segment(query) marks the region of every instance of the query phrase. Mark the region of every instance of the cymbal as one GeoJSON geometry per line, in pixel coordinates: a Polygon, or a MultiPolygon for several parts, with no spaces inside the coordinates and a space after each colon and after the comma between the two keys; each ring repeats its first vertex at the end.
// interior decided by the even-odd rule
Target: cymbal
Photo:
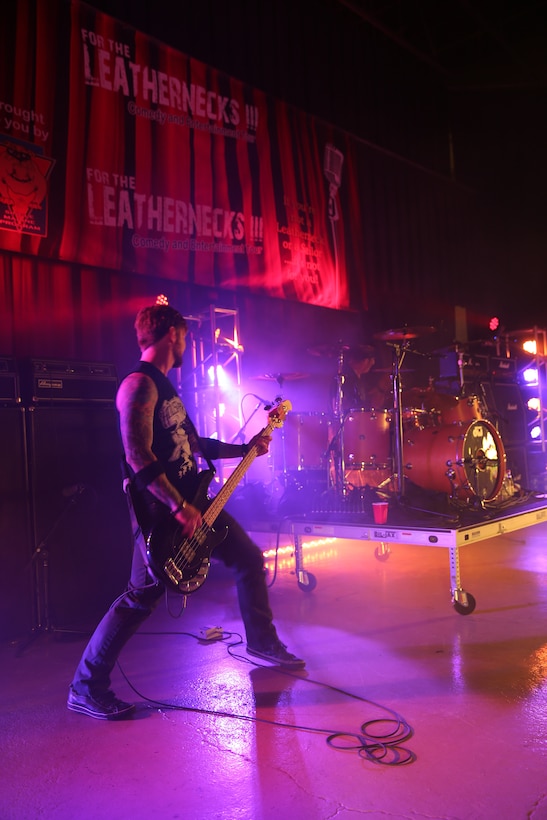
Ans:
{"type": "Polygon", "coordinates": [[[334,345],[330,344],[323,344],[307,348],[308,353],[314,356],[320,356],[329,358],[333,358],[350,349],[350,346],[345,344],[334,345]]]}
{"type": "Polygon", "coordinates": [[[306,378],[308,378],[308,374],[301,373],[297,372],[291,373],[266,374],[253,377],[254,380],[260,380],[273,381],[277,382],[281,384],[285,381],[294,381],[306,378]]]}
{"type": "Polygon", "coordinates": [[[454,346],[460,349],[463,347],[469,347],[473,346],[488,347],[494,348],[497,344],[495,340],[491,339],[477,339],[473,340],[470,340],[466,342],[455,342],[454,346]]]}
{"type": "Polygon", "coordinates": [[[433,352],[440,357],[445,357],[450,353],[455,351],[469,353],[473,355],[497,355],[499,350],[499,357],[505,357],[509,354],[508,358],[533,358],[533,354],[525,350],[514,340],[477,339],[464,342],[455,342],[452,346],[433,352]]]}
{"type": "Polygon", "coordinates": [[[374,337],[383,341],[404,341],[416,338],[420,336],[428,335],[435,332],[436,328],[430,326],[428,327],[407,327],[399,329],[392,329],[375,334],[374,337]]]}

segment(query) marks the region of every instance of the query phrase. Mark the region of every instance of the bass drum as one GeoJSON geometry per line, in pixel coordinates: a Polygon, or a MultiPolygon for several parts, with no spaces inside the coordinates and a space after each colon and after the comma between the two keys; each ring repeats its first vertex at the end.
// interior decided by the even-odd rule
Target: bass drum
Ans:
{"type": "Polygon", "coordinates": [[[404,475],[417,485],[425,489],[448,493],[452,497],[464,500],[475,497],[487,501],[493,501],[500,493],[506,473],[506,456],[500,436],[494,426],[486,420],[475,420],[460,428],[452,424],[416,430],[406,436],[404,444],[404,475]]]}

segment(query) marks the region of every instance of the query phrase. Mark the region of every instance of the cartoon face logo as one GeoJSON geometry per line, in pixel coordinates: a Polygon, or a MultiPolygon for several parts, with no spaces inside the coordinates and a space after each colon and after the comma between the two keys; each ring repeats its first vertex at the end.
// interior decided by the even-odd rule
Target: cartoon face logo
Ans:
{"type": "Polygon", "coordinates": [[[0,203],[4,204],[16,229],[21,230],[27,227],[33,211],[42,210],[47,191],[47,177],[53,166],[53,162],[17,145],[4,143],[0,145],[0,203]]]}

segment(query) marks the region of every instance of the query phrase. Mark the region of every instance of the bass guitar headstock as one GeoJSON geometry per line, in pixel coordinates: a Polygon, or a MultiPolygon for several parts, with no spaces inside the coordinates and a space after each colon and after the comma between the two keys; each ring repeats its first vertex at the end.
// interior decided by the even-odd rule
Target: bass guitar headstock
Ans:
{"type": "Polygon", "coordinates": [[[281,427],[283,424],[288,413],[292,408],[292,403],[288,400],[282,400],[276,407],[269,411],[268,415],[269,421],[272,427],[281,427]]]}

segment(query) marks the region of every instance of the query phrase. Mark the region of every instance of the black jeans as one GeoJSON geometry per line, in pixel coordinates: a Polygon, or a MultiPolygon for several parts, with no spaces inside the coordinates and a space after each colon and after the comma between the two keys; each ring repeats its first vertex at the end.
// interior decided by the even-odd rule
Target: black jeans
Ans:
{"type": "MultiPolygon", "coordinates": [[[[154,582],[147,569],[140,547],[136,544],[134,549],[130,581],[126,592],[113,603],[96,628],[85,649],[77,668],[72,685],[77,694],[88,695],[102,694],[110,688],[112,670],[123,647],[155,608],[164,593],[164,585],[154,582]]],[[[215,521],[215,528],[228,527],[228,535],[215,549],[213,555],[233,570],[236,584],[239,605],[248,645],[254,648],[262,648],[278,640],[268,596],[262,552],[234,518],[223,510],[215,521]]]]}

